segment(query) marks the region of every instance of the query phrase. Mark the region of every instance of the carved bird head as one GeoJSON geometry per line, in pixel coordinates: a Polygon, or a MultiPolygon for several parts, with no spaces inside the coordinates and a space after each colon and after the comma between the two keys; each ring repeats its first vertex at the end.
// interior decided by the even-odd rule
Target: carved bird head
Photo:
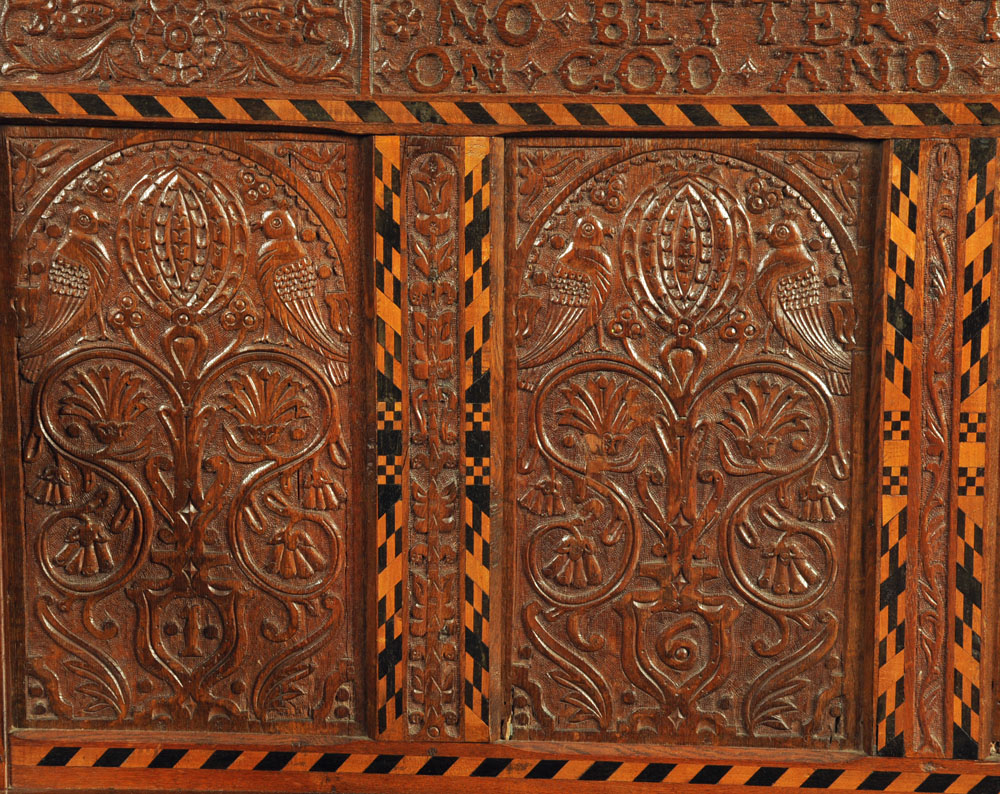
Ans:
{"type": "Polygon", "coordinates": [[[261,225],[265,236],[269,239],[273,239],[290,238],[295,236],[296,232],[295,224],[290,215],[286,210],[280,209],[275,210],[269,210],[264,213],[261,220],[261,225]]]}
{"type": "Polygon", "coordinates": [[[70,229],[85,234],[93,234],[97,232],[98,228],[102,223],[101,218],[92,210],[82,207],[76,207],[72,212],[70,217],[69,224],[70,229]]]}
{"type": "Polygon", "coordinates": [[[802,245],[803,241],[801,232],[794,221],[782,220],[773,225],[767,233],[766,238],[767,242],[775,248],[787,248],[802,245]]]}
{"type": "Polygon", "coordinates": [[[598,246],[602,244],[605,236],[605,229],[599,220],[591,214],[586,214],[578,218],[574,230],[573,237],[573,241],[576,246],[598,246]]]}

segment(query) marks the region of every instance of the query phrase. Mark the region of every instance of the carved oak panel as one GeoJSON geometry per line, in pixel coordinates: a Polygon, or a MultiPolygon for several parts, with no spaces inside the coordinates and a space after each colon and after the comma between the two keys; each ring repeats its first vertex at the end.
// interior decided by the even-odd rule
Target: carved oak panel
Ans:
{"type": "Polygon", "coordinates": [[[278,0],[274,2],[207,0],[63,0],[4,0],[0,5],[0,73],[6,81],[49,88],[58,85],[75,85],[153,88],[179,87],[201,92],[231,89],[244,93],[295,87],[299,92],[354,93],[361,87],[361,3],[357,0],[278,0]]]}
{"type": "Polygon", "coordinates": [[[512,732],[514,738],[618,739],[630,742],[857,746],[861,704],[863,581],[861,526],[869,464],[863,452],[869,365],[872,254],[870,218],[877,161],[873,147],[857,143],[602,141],[584,145],[555,141],[522,142],[509,150],[507,310],[509,492],[512,732]]]}
{"type": "Polygon", "coordinates": [[[34,727],[101,727],[358,733],[364,717],[364,687],[358,668],[364,604],[360,556],[366,339],[359,279],[359,147],[346,139],[218,134],[49,135],[15,130],[8,140],[13,223],[23,522],[19,561],[23,623],[14,646],[17,723],[34,727]]]}
{"type": "Polygon", "coordinates": [[[428,95],[465,93],[602,97],[704,95],[743,96],[828,93],[865,94],[992,93],[1000,86],[1000,33],[997,0],[887,0],[494,0],[374,0],[371,20],[373,92],[428,95]]]}

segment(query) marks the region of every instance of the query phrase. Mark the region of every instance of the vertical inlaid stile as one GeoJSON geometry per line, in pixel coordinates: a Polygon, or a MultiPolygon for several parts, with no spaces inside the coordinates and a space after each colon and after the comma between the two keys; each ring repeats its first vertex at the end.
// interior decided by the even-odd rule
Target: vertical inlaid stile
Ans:
{"type": "Polygon", "coordinates": [[[401,138],[393,136],[375,137],[374,166],[376,332],[375,356],[377,401],[377,509],[376,544],[377,608],[376,631],[377,659],[377,736],[384,738],[402,738],[404,648],[403,643],[405,546],[406,542],[405,505],[407,419],[404,398],[407,388],[404,352],[403,298],[405,278],[401,249],[401,138]]]}
{"type": "Polygon", "coordinates": [[[978,758],[984,738],[982,732],[982,640],[983,636],[984,532],[995,525],[995,517],[989,515],[989,491],[996,486],[987,481],[988,454],[987,435],[979,430],[987,423],[990,394],[988,387],[992,269],[996,240],[995,198],[997,174],[997,143],[995,139],[975,139],[970,142],[962,228],[964,239],[961,276],[961,325],[956,330],[956,343],[960,352],[958,387],[960,391],[959,435],[956,485],[957,511],[953,537],[954,582],[953,631],[953,756],[963,758],[978,758]]]}
{"type": "Polygon", "coordinates": [[[465,708],[465,739],[484,740],[489,738],[490,712],[490,658],[491,468],[491,378],[492,328],[490,308],[491,256],[491,204],[492,200],[490,138],[466,138],[464,145],[462,292],[463,318],[462,326],[465,464],[463,621],[464,631],[463,693],[465,708]]]}
{"type": "Polygon", "coordinates": [[[913,433],[911,429],[913,382],[914,378],[913,322],[916,305],[917,227],[921,199],[919,179],[920,141],[900,141],[893,144],[889,171],[890,183],[887,229],[887,259],[884,274],[884,352],[882,392],[883,430],[882,436],[878,598],[876,633],[876,748],[880,755],[903,755],[906,740],[905,732],[908,716],[905,658],[907,610],[906,593],[908,569],[909,479],[913,433]]]}

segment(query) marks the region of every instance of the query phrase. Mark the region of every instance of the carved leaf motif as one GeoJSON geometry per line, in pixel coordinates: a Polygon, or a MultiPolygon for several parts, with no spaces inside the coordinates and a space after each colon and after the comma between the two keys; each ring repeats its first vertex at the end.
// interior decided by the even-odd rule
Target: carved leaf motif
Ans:
{"type": "Polygon", "coordinates": [[[13,140],[9,142],[12,162],[11,181],[18,188],[15,200],[15,209],[22,211],[27,207],[24,198],[51,167],[64,158],[77,152],[80,146],[80,142],[56,140],[37,141],[25,140],[21,141],[13,140]]]}
{"type": "Polygon", "coordinates": [[[616,385],[608,378],[600,377],[587,382],[585,387],[573,382],[562,391],[567,405],[557,410],[559,424],[581,431],[593,447],[592,451],[611,456],[617,456],[622,450],[622,445],[641,423],[632,415],[638,389],[627,381],[616,385]]]}
{"type": "Polygon", "coordinates": [[[116,21],[118,16],[113,3],[99,0],[72,0],[68,3],[47,2],[38,10],[25,31],[30,35],[37,36],[50,34],[57,38],[88,38],[100,34],[116,21]]]}
{"type": "MultiPolygon", "coordinates": [[[[83,709],[85,716],[103,719],[119,719],[127,714],[129,703],[129,688],[112,660],[107,658],[104,654],[83,642],[64,626],[53,609],[52,599],[47,598],[39,601],[36,606],[36,611],[42,626],[47,633],[61,649],[62,664],[81,681],[76,690],[88,699],[83,709]]],[[[56,684],[54,691],[61,689],[57,678],[48,675],[56,684]]]]}
{"type": "Polygon", "coordinates": [[[852,224],[857,220],[858,178],[858,157],[856,153],[816,152],[796,152],[785,155],[785,161],[792,165],[802,164],[830,193],[843,211],[844,223],[852,224]]]}
{"type": "Polygon", "coordinates": [[[755,681],[747,696],[744,709],[744,719],[748,730],[755,735],[762,735],[771,731],[786,732],[793,730],[795,726],[789,722],[789,717],[802,709],[797,700],[810,681],[805,673],[825,656],[836,641],[839,631],[839,622],[832,613],[826,612],[819,617],[815,634],[783,663],[762,675],[755,681]]]}
{"type": "Polygon", "coordinates": [[[730,474],[745,473],[746,467],[743,459],[753,461],[760,466],[777,454],[780,444],[786,441],[798,452],[806,447],[799,435],[808,433],[810,415],[804,403],[805,395],[790,384],[781,385],[762,379],[738,386],[728,397],[729,405],[721,425],[734,434],[737,456],[728,441],[722,440],[723,459],[730,474]]]}
{"type": "Polygon", "coordinates": [[[245,440],[251,444],[264,447],[275,445],[286,432],[293,438],[300,432],[296,424],[310,417],[309,407],[304,399],[304,385],[292,377],[284,375],[279,371],[262,367],[246,372],[242,372],[227,382],[229,389],[223,396],[226,406],[225,410],[234,417],[245,440]]]}
{"type": "Polygon", "coordinates": [[[335,216],[342,218],[346,216],[347,210],[345,160],[345,147],[338,145],[325,147],[321,144],[309,145],[301,145],[281,144],[275,148],[275,155],[280,156],[288,156],[307,169],[311,180],[319,182],[333,202],[335,216]]]}
{"type": "Polygon", "coordinates": [[[415,378],[425,381],[435,378],[444,380],[452,378],[454,372],[454,341],[452,337],[454,314],[450,312],[434,317],[422,312],[413,312],[413,328],[415,336],[413,374],[415,378]]]}
{"type": "Polygon", "coordinates": [[[426,488],[415,482],[413,490],[414,510],[418,520],[414,524],[416,530],[423,534],[434,532],[453,532],[457,522],[455,511],[457,495],[457,483],[450,481],[442,487],[432,478],[426,488]]]}
{"type": "Polygon", "coordinates": [[[521,153],[518,165],[518,193],[526,198],[518,211],[520,219],[525,221],[530,219],[533,206],[541,196],[543,191],[554,184],[564,172],[585,159],[581,152],[567,152],[560,150],[540,150],[528,150],[521,153]]]}
{"type": "Polygon", "coordinates": [[[424,159],[418,169],[414,171],[413,182],[417,189],[414,198],[416,212],[414,223],[416,230],[424,236],[433,237],[447,233],[450,229],[450,220],[447,214],[451,207],[453,198],[454,182],[452,175],[453,167],[450,161],[437,154],[431,154],[424,159]]]}

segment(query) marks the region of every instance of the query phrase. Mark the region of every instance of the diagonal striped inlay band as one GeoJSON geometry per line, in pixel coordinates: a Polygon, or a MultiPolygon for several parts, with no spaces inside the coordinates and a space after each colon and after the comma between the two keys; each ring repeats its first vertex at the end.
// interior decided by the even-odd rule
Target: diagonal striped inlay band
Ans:
{"type": "Polygon", "coordinates": [[[744,103],[672,101],[640,102],[609,102],[484,100],[324,99],[218,97],[151,94],[88,93],[16,90],[0,92],[0,117],[17,118],[29,117],[78,119],[109,118],[131,120],[149,120],[323,123],[362,128],[373,125],[416,125],[471,126],[489,128],[591,128],[648,129],[775,128],[886,130],[909,128],[991,127],[1000,125],[1000,102],[929,101],[925,102],[781,102],[744,103]]]}
{"type": "Polygon", "coordinates": [[[473,778],[479,781],[537,780],[719,786],[730,790],[734,787],[830,790],[834,791],[963,792],[970,794],[996,794],[1000,789],[1000,776],[991,767],[975,764],[943,761],[932,771],[908,768],[905,761],[882,760],[876,765],[869,760],[829,765],[653,761],[630,758],[594,760],[571,756],[517,756],[516,751],[507,755],[410,753],[406,754],[312,750],[216,749],[185,747],[156,747],[47,745],[34,743],[15,743],[12,752],[15,785],[25,785],[45,779],[46,770],[72,768],[84,784],[91,769],[105,775],[109,769],[170,770],[174,782],[178,773],[198,772],[201,782],[211,782],[205,773],[262,772],[282,772],[288,775],[332,774],[370,776],[390,776],[402,782],[407,777],[473,778]]]}

